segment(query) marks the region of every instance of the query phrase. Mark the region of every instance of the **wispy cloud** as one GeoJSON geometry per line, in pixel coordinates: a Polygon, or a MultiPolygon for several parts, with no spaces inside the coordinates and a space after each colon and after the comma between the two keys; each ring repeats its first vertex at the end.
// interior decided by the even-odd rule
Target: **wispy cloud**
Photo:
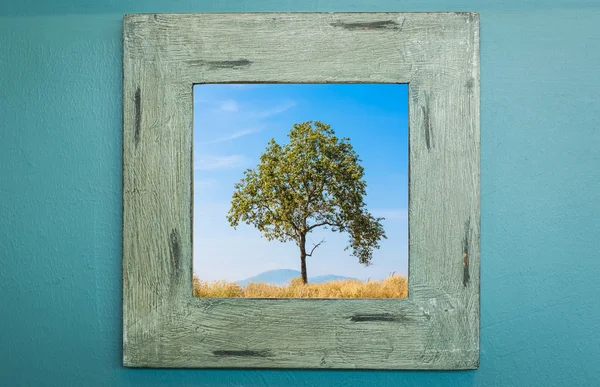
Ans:
{"type": "Polygon", "coordinates": [[[218,156],[208,156],[199,158],[195,163],[195,170],[208,170],[229,169],[236,168],[240,167],[244,165],[246,161],[246,157],[243,155],[236,154],[238,155],[218,156]]]}
{"type": "Polygon", "coordinates": [[[255,133],[259,132],[263,129],[259,128],[250,128],[238,131],[237,131],[227,136],[216,138],[216,139],[199,142],[199,144],[211,144],[224,142],[232,140],[255,133]]]}
{"type": "Polygon", "coordinates": [[[210,187],[216,185],[217,181],[216,179],[212,178],[197,178],[194,180],[194,184],[197,186],[204,187],[210,187]]]}
{"type": "Polygon", "coordinates": [[[408,213],[407,209],[374,209],[370,212],[376,217],[384,217],[388,221],[406,221],[408,218],[408,213]]]}
{"type": "Polygon", "coordinates": [[[284,112],[296,106],[298,104],[294,101],[287,101],[285,103],[266,110],[255,112],[250,113],[250,116],[254,118],[267,118],[284,112]]]}
{"type": "Polygon", "coordinates": [[[224,100],[226,101],[222,101],[219,107],[220,112],[221,111],[228,112],[237,112],[239,109],[239,104],[234,100],[224,100]]]}
{"type": "MultiPolygon", "coordinates": [[[[218,113],[236,114],[240,118],[247,119],[264,119],[287,111],[298,104],[294,101],[287,101],[275,106],[261,110],[250,110],[244,109],[235,99],[228,99],[219,102],[214,111],[218,113]]],[[[194,100],[195,107],[200,107],[201,104],[210,101],[198,98],[194,100]]],[[[236,86],[242,86],[241,84],[236,86]]]]}
{"type": "Polygon", "coordinates": [[[209,219],[224,219],[225,215],[229,210],[232,205],[228,202],[217,202],[201,200],[194,201],[195,213],[199,214],[204,215],[209,219]]]}

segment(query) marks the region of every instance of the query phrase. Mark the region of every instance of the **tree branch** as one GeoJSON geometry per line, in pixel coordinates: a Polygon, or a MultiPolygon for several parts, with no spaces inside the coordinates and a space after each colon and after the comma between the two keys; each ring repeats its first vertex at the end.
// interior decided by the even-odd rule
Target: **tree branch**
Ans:
{"type": "Polygon", "coordinates": [[[325,221],[325,222],[318,223],[308,227],[306,231],[309,231],[317,227],[327,225],[331,227],[336,227],[340,228],[342,226],[338,224],[325,221]]]}
{"type": "Polygon", "coordinates": [[[266,209],[271,215],[271,217],[275,220],[279,221],[283,223],[287,223],[297,232],[299,232],[299,227],[298,227],[291,221],[282,219],[282,218],[276,216],[274,211],[268,206],[263,204],[261,204],[262,208],[266,209]]]}
{"type": "Polygon", "coordinates": [[[314,245],[314,246],[309,254],[306,254],[306,256],[312,256],[312,254],[316,248],[320,246],[321,244],[325,242],[325,241],[324,237],[319,243],[314,245]]]}

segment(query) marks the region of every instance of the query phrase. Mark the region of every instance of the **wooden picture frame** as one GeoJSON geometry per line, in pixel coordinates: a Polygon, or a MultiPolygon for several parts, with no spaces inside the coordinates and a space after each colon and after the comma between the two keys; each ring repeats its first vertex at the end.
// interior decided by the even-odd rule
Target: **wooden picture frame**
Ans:
{"type": "Polygon", "coordinates": [[[479,196],[479,18],[477,13],[242,13],[238,14],[148,14],[124,16],[123,101],[123,364],[132,367],[404,369],[477,369],[479,362],[480,213],[479,196]],[[409,83],[409,297],[401,299],[199,299],[192,295],[192,167],[192,85],[200,83],[409,83]]]}

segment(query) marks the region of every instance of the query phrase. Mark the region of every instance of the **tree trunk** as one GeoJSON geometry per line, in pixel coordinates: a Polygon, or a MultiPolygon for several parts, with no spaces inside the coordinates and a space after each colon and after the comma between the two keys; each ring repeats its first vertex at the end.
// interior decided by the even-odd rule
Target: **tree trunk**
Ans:
{"type": "Polygon", "coordinates": [[[299,245],[300,249],[301,268],[301,272],[302,280],[304,284],[308,283],[307,275],[306,260],[307,254],[306,256],[306,251],[305,247],[306,243],[306,237],[303,233],[301,236],[299,245]]]}

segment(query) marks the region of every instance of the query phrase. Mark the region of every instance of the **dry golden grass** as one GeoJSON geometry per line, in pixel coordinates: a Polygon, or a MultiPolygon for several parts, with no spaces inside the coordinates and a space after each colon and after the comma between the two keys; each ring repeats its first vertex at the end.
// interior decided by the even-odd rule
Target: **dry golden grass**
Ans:
{"type": "Polygon", "coordinates": [[[331,281],[318,284],[303,284],[300,277],[292,280],[290,284],[281,286],[271,285],[264,283],[251,283],[246,286],[241,286],[235,283],[224,281],[207,282],[194,277],[194,293],[196,297],[219,298],[237,297],[242,298],[403,298],[407,297],[408,289],[406,276],[392,275],[381,281],[373,281],[343,280],[331,281]]]}

